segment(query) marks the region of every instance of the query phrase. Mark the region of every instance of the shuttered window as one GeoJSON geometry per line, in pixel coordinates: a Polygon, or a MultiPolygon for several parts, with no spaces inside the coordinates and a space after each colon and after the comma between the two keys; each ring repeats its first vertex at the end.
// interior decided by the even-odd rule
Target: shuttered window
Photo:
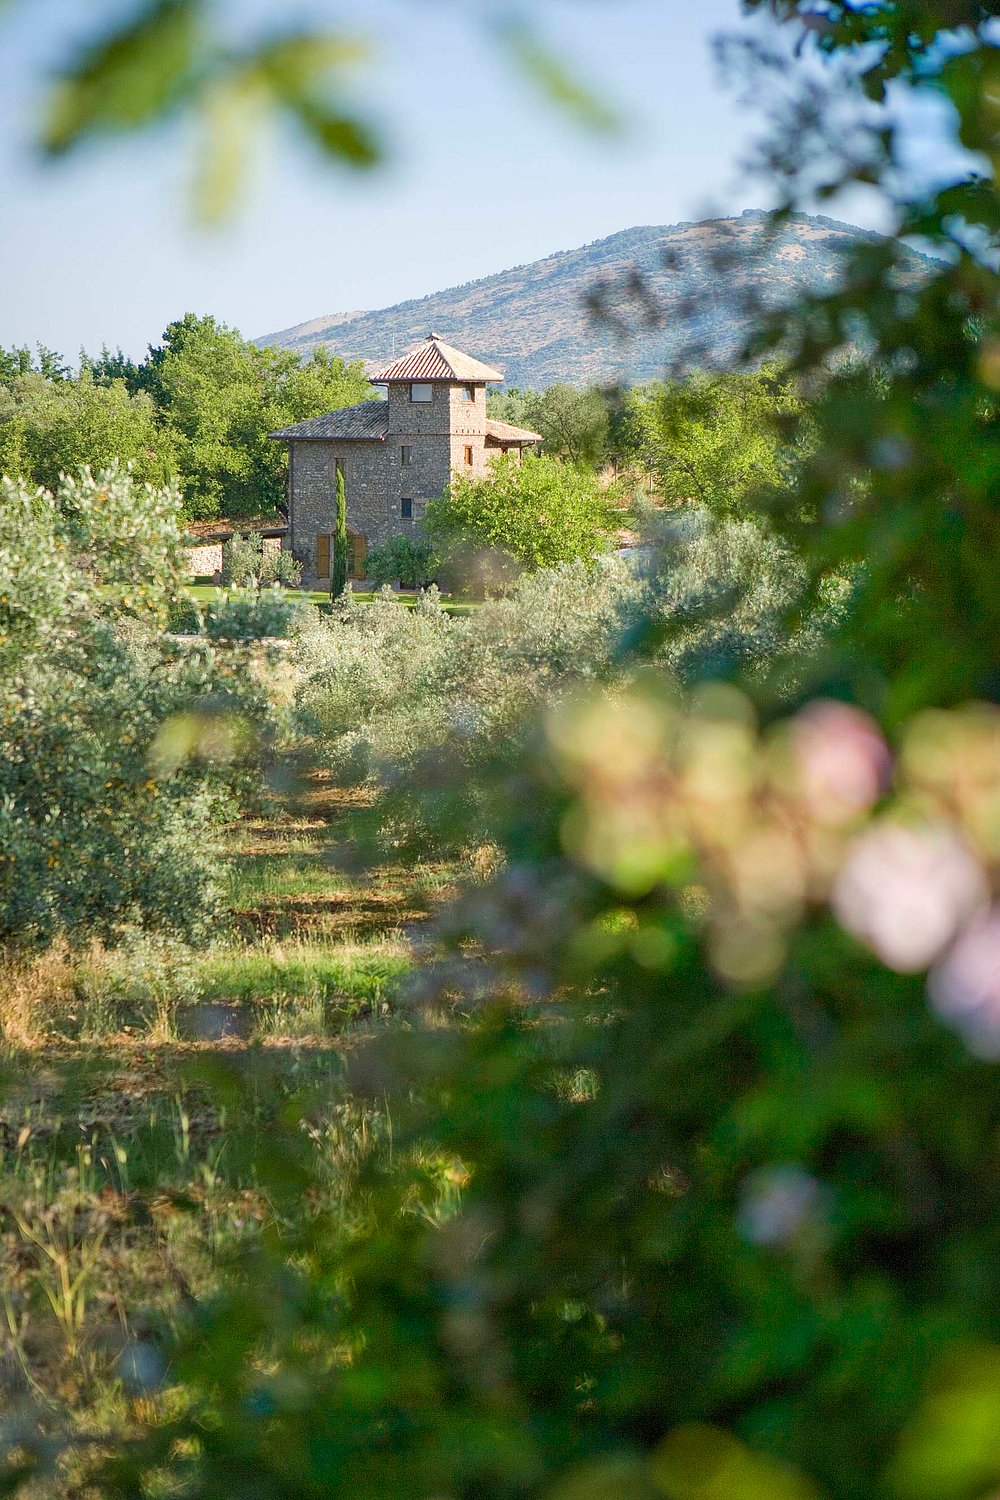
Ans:
{"type": "Polygon", "coordinates": [[[367,540],[365,536],[358,534],[350,534],[348,539],[350,552],[349,557],[349,576],[353,579],[364,579],[367,557],[367,540]]]}

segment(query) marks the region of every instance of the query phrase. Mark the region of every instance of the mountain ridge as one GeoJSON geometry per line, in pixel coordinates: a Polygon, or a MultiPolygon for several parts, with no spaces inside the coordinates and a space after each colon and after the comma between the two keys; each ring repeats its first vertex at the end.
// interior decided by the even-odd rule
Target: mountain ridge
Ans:
{"type": "MultiPolygon", "coordinates": [[[[765,212],[750,209],[739,217],[631,227],[577,247],[384,308],[322,316],[255,340],[259,344],[290,348],[305,355],[318,345],[376,368],[433,330],[478,357],[505,369],[507,386],[543,386],[560,379],[576,384],[647,380],[663,373],[693,340],[720,359],[735,351],[747,330],[748,316],[739,299],[748,293],[773,306],[805,287],[835,286],[844,251],[860,240],[880,240],[878,233],[820,215],[794,214],[774,231],[765,212]],[[602,306],[603,322],[594,321],[594,304],[602,306]]],[[[914,276],[930,258],[909,250],[914,276]]]]}

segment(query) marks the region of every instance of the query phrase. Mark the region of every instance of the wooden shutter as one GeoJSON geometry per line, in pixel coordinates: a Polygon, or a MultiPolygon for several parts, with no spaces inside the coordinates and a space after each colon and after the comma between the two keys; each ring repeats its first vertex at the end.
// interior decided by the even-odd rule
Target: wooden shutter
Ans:
{"type": "Polygon", "coordinates": [[[330,575],[331,547],[331,539],[329,534],[319,534],[316,539],[316,576],[321,579],[329,579],[330,575]]]}
{"type": "Polygon", "coordinates": [[[363,579],[365,575],[365,569],[367,557],[367,540],[365,536],[358,534],[352,534],[349,539],[351,552],[350,561],[350,576],[355,579],[363,579]]]}

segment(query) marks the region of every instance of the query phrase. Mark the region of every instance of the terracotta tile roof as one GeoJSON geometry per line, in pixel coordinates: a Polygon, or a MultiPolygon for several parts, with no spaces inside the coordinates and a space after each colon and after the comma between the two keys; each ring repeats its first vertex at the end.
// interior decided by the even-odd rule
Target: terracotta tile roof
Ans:
{"type": "Polygon", "coordinates": [[[522,444],[539,443],[544,440],[540,434],[521,428],[509,423],[487,417],[486,426],[487,441],[492,440],[499,443],[522,444]]]}
{"type": "Polygon", "coordinates": [[[220,518],[209,521],[188,522],[185,526],[185,544],[191,546],[229,540],[237,532],[242,535],[259,534],[267,537],[284,535],[288,530],[288,525],[280,516],[249,519],[232,519],[220,518]]]}
{"type": "Polygon", "coordinates": [[[503,374],[447,344],[436,335],[432,334],[409,353],[370,377],[373,383],[448,381],[462,381],[472,383],[503,383],[503,374]]]}
{"type": "Polygon", "coordinates": [[[388,431],[388,402],[372,400],[298,423],[270,434],[273,440],[304,439],[333,439],[345,441],[384,441],[388,431]]]}

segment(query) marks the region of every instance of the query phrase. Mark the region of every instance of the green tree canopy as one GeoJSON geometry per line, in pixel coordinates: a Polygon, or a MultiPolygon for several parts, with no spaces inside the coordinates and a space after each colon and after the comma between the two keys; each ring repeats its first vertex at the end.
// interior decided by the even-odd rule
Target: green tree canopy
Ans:
{"type": "Polygon", "coordinates": [[[153,400],[143,392],[131,395],[122,379],[99,385],[85,368],[78,378],[49,378],[39,372],[22,373],[0,384],[0,473],[54,490],[62,473],[77,474],[87,465],[96,470],[120,461],[133,463],[137,479],[159,483],[166,481],[174,470],[174,446],[172,434],[161,425],[153,400]]]}
{"type": "Polygon", "coordinates": [[[621,453],[655,475],[659,489],[666,502],[694,501],[717,513],[744,513],[748,505],[763,492],[786,483],[803,407],[790,376],[774,366],[761,369],[728,373],[695,373],[687,378],[658,382],[627,393],[616,425],[621,453]]]}
{"type": "Polygon", "coordinates": [[[42,345],[37,345],[34,353],[26,346],[7,348],[0,347],[0,381],[7,381],[17,376],[34,372],[40,373],[48,379],[56,380],[68,378],[70,372],[60,355],[42,345]]]}
{"type": "Polygon", "coordinates": [[[168,326],[162,342],[140,363],[105,348],[97,359],[83,354],[79,373],[73,374],[53,350],[0,350],[0,472],[52,489],[61,473],[133,461],[138,478],[158,482],[177,476],[188,517],[205,520],[222,515],[238,518],[271,513],[284,501],[286,453],[267,434],[291,423],[375,397],[359,362],[350,364],[320,348],[304,363],[292,352],[259,347],[213,318],[188,314],[168,326]]]}
{"type": "Polygon", "coordinates": [[[456,477],[447,495],[428,504],[425,520],[426,531],[442,557],[463,549],[496,549],[530,569],[594,556],[607,545],[614,514],[594,475],[553,457],[528,455],[519,463],[509,456],[494,460],[487,477],[456,477]]]}
{"type": "Polygon", "coordinates": [[[283,502],[286,455],[281,447],[270,441],[267,434],[285,425],[375,397],[359,362],[350,365],[320,349],[303,365],[293,352],[259,347],[215,319],[189,314],[168,326],[161,345],[149,351],[150,386],[176,446],[178,473],[188,512],[195,517],[248,517],[272,512],[283,502]]]}
{"type": "Polygon", "coordinates": [[[599,467],[609,455],[610,421],[608,401],[604,392],[595,387],[579,389],[565,382],[558,382],[541,392],[525,391],[515,388],[508,392],[491,393],[488,399],[490,415],[542,434],[547,453],[573,463],[599,467]]]}

